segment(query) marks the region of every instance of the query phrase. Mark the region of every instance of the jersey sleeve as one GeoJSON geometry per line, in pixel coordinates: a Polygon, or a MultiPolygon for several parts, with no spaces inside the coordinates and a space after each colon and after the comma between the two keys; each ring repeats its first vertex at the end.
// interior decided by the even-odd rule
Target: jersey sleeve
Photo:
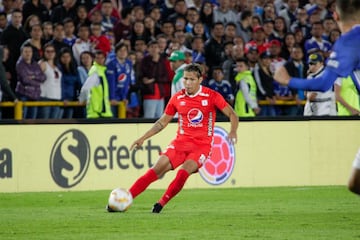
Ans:
{"type": "Polygon", "coordinates": [[[215,91],[213,91],[213,95],[212,99],[215,105],[219,110],[223,110],[228,104],[224,98],[221,94],[215,91]]]}
{"type": "MultiPolygon", "coordinates": [[[[291,88],[299,89],[303,90],[318,91],[324,92],[330,89],[333,85],[335,81],[338,77],[337,73],[333,72],[333,69],[326,67],[322,75],[318,77],[310,79],[296,78],[295,77],[291,78],[288,86],[291,88]]],[[[276,90],[273,91],[276,92],[276,90]]]]}
{"type": "Polygon", "coordinates": [[[165,114],[173,116],[175,115],[177,111],[175,103],[176,103],[177,99],[177,94],[172,97],[171,98],[168,103],[164,111],[165,114]]]}
{"type": "Polygon", "coordinates": [[[326,66],[338,75],[338,76],[345,77],[349,76],[358,64],[358,46],[356,46],[347,40],[339,39],[341,41],[337,41],[334,46],[333,51],[330,55],[329,59],[327,62],[326,66]]]}

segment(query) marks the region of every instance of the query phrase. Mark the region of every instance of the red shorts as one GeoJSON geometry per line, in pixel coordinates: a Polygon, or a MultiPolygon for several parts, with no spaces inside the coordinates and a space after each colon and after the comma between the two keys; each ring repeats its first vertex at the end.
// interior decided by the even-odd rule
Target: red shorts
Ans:
{"type": "Polygon", "coordinates": [[[174,169],[175,169],[182,164],[187,160],[192,160],[196,162],[199,168],[202,166],[205,161],[209,156],[211,152],[211,146],[210,144],[202,145],[196,144],[190,141],[182,142],[175,140],[168,145],[166,149],[162,154],[167,156],[168,157],[173,168],[174,169]]]}

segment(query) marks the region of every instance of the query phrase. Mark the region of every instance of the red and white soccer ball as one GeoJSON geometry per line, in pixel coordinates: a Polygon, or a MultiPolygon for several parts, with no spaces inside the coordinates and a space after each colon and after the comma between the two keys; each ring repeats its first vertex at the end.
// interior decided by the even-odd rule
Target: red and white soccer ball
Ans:
{"type": "Polygon", "coordinates": [[[108,201],[108,206],[114,211],[119,212],[123,212],[127,210],[131,205],[133,201],[132,195],[126,190],[122,188],[117,188],[111,191],[108,201]]]}

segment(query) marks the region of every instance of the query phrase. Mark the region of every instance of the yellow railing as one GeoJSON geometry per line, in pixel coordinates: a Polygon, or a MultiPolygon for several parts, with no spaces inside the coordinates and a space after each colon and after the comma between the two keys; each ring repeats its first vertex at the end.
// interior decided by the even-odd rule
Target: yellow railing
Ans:
{"type": "MultiPolygon", "coordinates": [[[[14,119],[17,120],[22,120],[23,116],[23,107],[44,107],[49,106],[70,107],[84,107],[87,105],[76,101],[65,102],[61,101],[28,101],[26,102],[19,101],[15,102],[0,102],[0,107],[13,107],[14,109],[14,119]]],[[[121,101],[116,104],[118,107],[118,115],[117,117],[121,119],[125,119],[126,117],[126,103],[123,101],[121,101]]]]}
{"type": "MultiPolygon", "coordinates": [[[[22,120],[23,116],[23,107],[36,107],[34,106],[41,107],[49,106],[72,107],[85,107],[86,105],[87,104],[83,104],[76,101],[67,102],[65,103],[61,101],[28,101],[26,102],[18,101],[16,102],[0,102],[0,107],[13,107],[14,109],[14,119],[17,120],[22,120]]],[[[125,119],[126,117],[126,103],[123,101],[121,101],[117,104],[118,108],[118,116],[116,116],[120,119],[125,119]]],[[[277,100],[274,105],[297,105],[297,101],[289,101],[277,100]]],[[[259,101],[259,105],[270,105],[269,101],[264,100],[260,100],[262,101],[259,101]]],[[[301,101],[301,105],[305,105],[306,101],[301,101]]]]}
{"type": "MultiPolygon", "coordinates": [[[[296,105],[299,104],[295,101],[288,101],[280,100],[276,100],[275,104],[273,105],[296,105]]],[[[272,105],[266,100],[261,100],[257,102],[259,103],[257,104],[262,105],[272,105]]],[[[306,101],[302,101],[301,100],[300,105],[305,105],[306,101]]]]}
{"type": "MultiPolygon", "coordinates": [[[[15,102],[0,102],[0,107],[14,107],[14,119],[17,120],[22,120],[23,114],[23,107],[36,107],[34,106],[41,107],[49,106],[72,107],[85,107],[86,105],[87,104],[83,104],[76,101],[67,102],[65,103],[61,101],[28,101],[26,102],[19,101],[15,102]]],[[[126,117],[126,103],[123,101],[117,103],[118,109],[118,116],[116,116],[120,119],[125,119],[126,117]]],[[[297,105],[297,101],[289,101],[277,100],[274,105],[297,105]]],[[[270,105],[269,101],[264,100],[260,100],[262,101],[259,101],[259,105],[270,105]]],[[[305,105],[306,101],[301,101],[301,105],[305,105]]]]}

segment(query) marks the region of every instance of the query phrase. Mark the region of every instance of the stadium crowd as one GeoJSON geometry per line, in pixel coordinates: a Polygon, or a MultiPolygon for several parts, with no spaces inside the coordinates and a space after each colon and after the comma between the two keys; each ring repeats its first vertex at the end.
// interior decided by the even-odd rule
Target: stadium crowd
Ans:
{"type": "MultiPolygon", "coordinates": [[[[310,1],[290,0],[104,0],[62,0],[3,0],[0,10],[0,56],[3,61],[0,65],[1,101],[78,101],[84,83],[90,78],[89,74],[102,68],[105,72],[96,85],[104,86],[101,91],[91,95],[95,100],[89,101],[90,96],[85,96],[83,100],[101,107],[101,101],[109,99],[112,114],[104,114],[97,117],[117,116],[117,102],[126,101],[127,118],[139,117],[152,118],[160,117],[173,91],[181,88],[181,73],[187,63],[199,63],[203,69],[203,84],[220,92],[240,116],[277,116],[282,115],[295,116],[304,114],[303,101],[307,100],[311,109],[327,103],[338,104],[338,113],[313,111],[313,115],[360,115],[358,94],[350,79],[339,79],[324,99],[320,93],[308,93],[277,84],[272,77],[277,67],[284,65],[294,77],[313,77],[321,73],[322,67],[312,69],[310,65],[325,65],[334,43],[341,34],[333,15],[335,6],[335,0],[314,0],[310,1]],[[296,102],[289,105],[276,105],[277,100],[296,102]],[[102,54],[106,60],[100,60],[102,54]],[[97,70],[90,70],[95,66],[97,70]]],[[[90,114],[80,107],[23,107],[24,118],[36,119],[84,118],[90,114]]],[[[13,118],[12,108],[2,108],[2,118],[13,118]]]]}

